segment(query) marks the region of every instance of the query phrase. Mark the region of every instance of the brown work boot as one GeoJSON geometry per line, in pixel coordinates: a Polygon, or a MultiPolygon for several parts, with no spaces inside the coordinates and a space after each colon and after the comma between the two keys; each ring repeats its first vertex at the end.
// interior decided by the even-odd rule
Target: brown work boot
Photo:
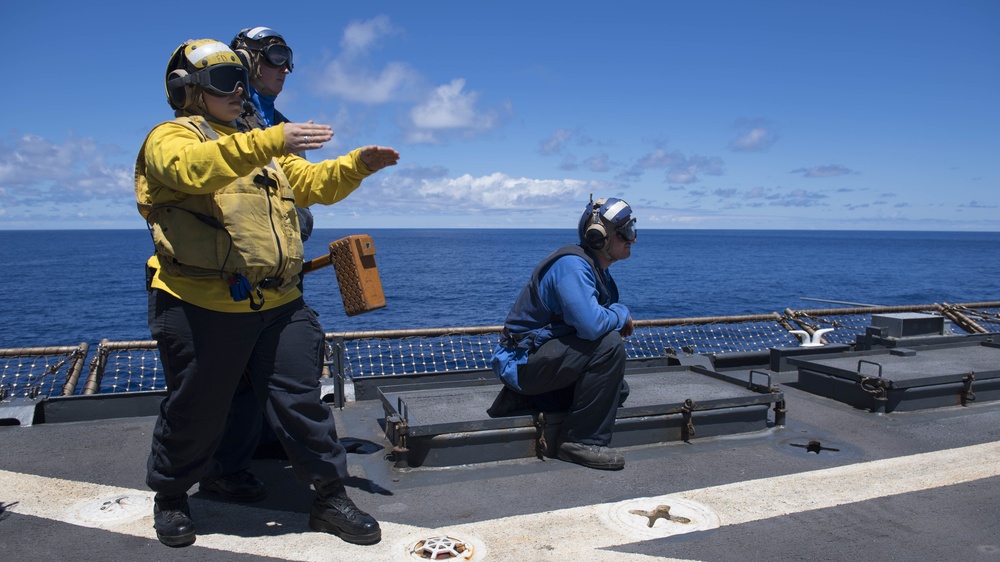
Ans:
{"type": "Polygon", "coordinates": [[[371,516],[358,508],[348,496],[342,482],[334,481],[316,485],[317,497],[311,508],[309,523],[311,529],[318,531],[331,533],[350,543],[362,545],[375,544],[381,540],[381,532],[378,522],[371,516]]]}
{"type": "Polygon", "coordinates": [[[196,536],[194,524],[191,519],[186,493],[171,495],[157,493],[154,498],[154,527],[159,541],[165,545],[173,547],[187,546],[195,542],[196,536]]]}
{"type": "Polygon", "coordinates": [[[619,470],[624,468],[625,462],[623,455],[611,447],[584,444],[566,441],[559,444],[557,448],[557,458],[568,462],[572,462],[586,467],[603,470],[619,470]]]}

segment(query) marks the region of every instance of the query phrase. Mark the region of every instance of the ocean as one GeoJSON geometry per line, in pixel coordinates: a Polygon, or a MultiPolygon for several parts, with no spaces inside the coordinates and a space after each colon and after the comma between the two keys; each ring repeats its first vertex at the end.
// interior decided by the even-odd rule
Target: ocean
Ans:
{"type": "MultiPolygon", "coordinates": [[[[622,297],[636,319],[676,318],[770,313],[793,309],[833,308],[839,305],[809,299],[876,305],[1000,301],[1000,232],[640,230],[631,258],[610,267],[622,297]]],[[[305,245],[308,259],[327,255],[329,243],[349,234],[371,234],[388,307],[351,318],[345,315],[332,266],[318,270],[305,277],[306,301],[317,311],[326,332],[343,331],[498,325],[537,262],[554,249],[577,238],[574,230],[533,229],[317,229],[305,245]]],[[[143,266],[153,246],[146,230],[0,231],[0,262],[5,266],[0,281],[0,348],[74,345],[85,341],[93,346],[103,340],[148,340],[143,266]]]]}

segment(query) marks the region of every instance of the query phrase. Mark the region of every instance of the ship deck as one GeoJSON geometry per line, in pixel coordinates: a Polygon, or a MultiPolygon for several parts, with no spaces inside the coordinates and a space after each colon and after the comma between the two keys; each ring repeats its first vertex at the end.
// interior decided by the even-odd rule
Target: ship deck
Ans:
{"type": "Polygon", "coordinates": [[[751,371],[767,373],[787,404],[783,425],[767,424],[759,429],[625,446],[626,468],[615,472],[596,471],[553,459],[526,457],[443,466],[402,466],[389,458],[393,446],[385,432],[386,405],[380,399],[358,399],[333,408],[341,438],[350,449],[348,491],[357,504],[381,521],[383,541],[371,546],[350,545],[333,536],[309,531],[307,521],[312,492],[294,479],[285,460],[256,459],[252,470],[269,486],[269,498],[252,506],[227,503],[197,492],[190,504],[199,535],[195,545],[175,550],[159,544],[152,527],[151,494],[143,482],[154,417],[149,415],[0,427],[0,553],[7,560],[94,558],[109,560],[421,560],[419,546],[441,544],[456,549],[436,559],[508,561],[541,560],[832,560],[857,559],[1000,560],[1000,402],[987,400],[909,411],[873,412],[810,391],[800,384],[798,371],[757,368],[717,369],[736,378],[748,378],[751,371]]]}

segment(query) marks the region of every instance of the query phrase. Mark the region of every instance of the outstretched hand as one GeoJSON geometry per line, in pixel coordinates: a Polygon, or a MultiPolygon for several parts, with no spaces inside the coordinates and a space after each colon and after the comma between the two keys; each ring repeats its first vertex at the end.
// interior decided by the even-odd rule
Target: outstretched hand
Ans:
{"type": "Polygon", "coordinates": [[[374,173],[388,166],[396,165],[400,156],[398,152],[390,147],[383,147],[375,145],[369,145],[361,149],[360,158],[365,165],[374,173]]]}
{"type": "Polygon", "coordinates": [[[323,144],[331,139],[334,134],[333,129],[329,125],[321,124],[316,124],[310,121],[306,123],[284,123],[284,132],[286,151],[290,154],[298,153],[303,151],[321,148],[323,144]]]}

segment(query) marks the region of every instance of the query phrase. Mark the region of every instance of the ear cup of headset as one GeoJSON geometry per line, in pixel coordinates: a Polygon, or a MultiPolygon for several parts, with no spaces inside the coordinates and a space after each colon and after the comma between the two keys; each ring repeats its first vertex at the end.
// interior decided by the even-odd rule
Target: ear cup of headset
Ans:
{"type": "Polygon", "coordinates": [[[587,245],[594,250],[602,250],[606,244],[607,235],[605,229],[599,224],[597,225],[593,225],[588,228],[585,234],[587,245]]]}
{"type": "Polygon", "coordinates": [[[601,222],[599,214],[599,207],[595,206],[594,211],[591,217],[590,222],[585,231],[585,239],[588,247],[594,250],[599,250],[603,249],[607,241],[607,232],[601,222]]]}
{"type": "Polygon", "coordinates": [[[251,57],[250,53],[246,50],[242,48],[233,49],[244,67],[251,70],[251,57]]]}
{"type": "Polygon", "coordinates": [[[186,109],[192,101],[188,95],[187,86],[184,82],[184,78],[189,74],[183,69],[173,70],[168,76],[166,81],[169,98],[172,105],[179,109],[186,109]]]}

